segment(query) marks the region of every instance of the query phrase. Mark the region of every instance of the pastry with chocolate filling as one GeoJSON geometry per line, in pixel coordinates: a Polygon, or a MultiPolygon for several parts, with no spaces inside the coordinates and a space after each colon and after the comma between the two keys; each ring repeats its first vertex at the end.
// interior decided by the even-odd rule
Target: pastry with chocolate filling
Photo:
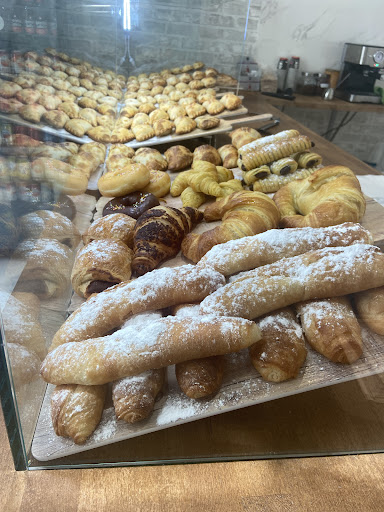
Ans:
{"type": "Polygon", "coordinates": [[[82,297],[87,298],[94,293],[98,293],[120,282],[129,280],[131,276],[131,263],[133,255],[132,250],[119,240],[107,239],[96,239],[91,242],[81,249],[77,254],[71,276],[71,280],[74,291],[82,297]]]}
{"type": "Polygon", "coordinates": [[[122,197],[117,197],[109,201],[104,207],[103,212],[103,216],[118,213],[122,213],[136,219],[143,213],[149,209],[161,205],[157,197],[150,193],[135,192],[122,197]]]}

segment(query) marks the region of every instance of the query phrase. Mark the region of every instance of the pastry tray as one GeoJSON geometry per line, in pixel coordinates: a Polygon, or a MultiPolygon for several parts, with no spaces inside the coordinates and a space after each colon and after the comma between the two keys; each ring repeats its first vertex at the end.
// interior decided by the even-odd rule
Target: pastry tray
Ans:
{"type": "Polygon", "coordinates": [[[187,397],[179,390],[175,379],[173,366],[168,368],[168,388],[156,403],[152,415],[147,419],[136,424],[130,425],[121,420],[117,420],[112,405],[105,409],[99,426],[84,445],[76,445],[72,440],[58,437],[53,430],[50,413],[50,395],[55,386],[48,385],[32,443],[32,454],[38,461],[48,461],[78,453],[174,426],[273,400],[373,375],[384,371],[384,337],[374,334],[363,326],[364,355],[356,362],[348,366],[331,362],[308,347],[307,359],[297,378],[277,384],[264,381],[252,366],[246,350],[225,357],[225,377],[221,390],[210,400],[194,400],[187,397]]]}

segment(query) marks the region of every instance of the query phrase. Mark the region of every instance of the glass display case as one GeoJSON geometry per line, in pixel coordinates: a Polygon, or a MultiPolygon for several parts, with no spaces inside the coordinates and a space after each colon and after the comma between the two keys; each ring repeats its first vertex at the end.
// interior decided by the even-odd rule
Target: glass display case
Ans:
{"type": "MultiPolygon", "coordinates": [[[[326,223],[315,236],[306,229],[279,230],[281,213],[272,193],[298,171],[302,179],[322,168],[322,156],[314,152],[309,135],[294,130],[264,141],[262,125],[273,117],[266,111],[250,116],[238,84],[243,60],[255,38],[255,4],[247,0],[214,0],[190,2],[183,0],[117,0],[109,3],[94,1],[17,0],[0,3],[0,316],[1,320],[0,389],[3,412],[16,469],[63,468],[175,463],[381,451],[383,344],[384,331],[356,305],[377,302],[376,320],[383,314],[381,288],[373,298],[356,295],[368,288],[381,287],[382,256],[369,245],[382,243],[381,206],[366,200],[350,175],[359,217],[345,216],[337,223],[354,222],[341,227],[326,223]],[[211,301],[250,272],[258,287],[268,278],[258,267],[276,269],[283,257],[296,257],[299,270],[309,249],[339,254],[324,276],[314,267],[317,282],[298,288],[299,277],[287,287],[285,302],[276,300],[281,288],[272,286],[258,302],[275,305],[248,310],[259,292],[238,290],[228,298],[228,311],[211,310],[211,301]],[[349,299],[336,299],[329,317],[343,315],[342,329],[347,329],[345,345],[336,344],[335,353],[304,340],[304,312],[293,305],[306,299],[332,300],[332,281],[337,282],[336,296],[354,295],[354,313],[349,299]],[[269,351],[282,344],[291,368],[281,369],[269,351]],[[221,226],[237,216],[240,208],[245,213],[239,235],[221,226]],[[262,245],[248,248],[230,242],[242,237],[262,245]],[[266,346],[268,317],[274,328],[272,347],[266,346]],[[269,144],[270,157],[262,161],[257,148],[269,144]],[[277,154],[279,138],[292,145],[277,154]],[[231,254],[238,263],[231,271],[231,254]],[[264,372],[272,360],[273,373],[264,372]],[[261,262],[251,259],[262,252],[261,262]],[[279,340],[282,331],[290,340],[279,340]]],[[[326,306],[312,303],[312,311],[326,306]]],[[[293,279],[287,266],[285,278],[293,279]]]]}

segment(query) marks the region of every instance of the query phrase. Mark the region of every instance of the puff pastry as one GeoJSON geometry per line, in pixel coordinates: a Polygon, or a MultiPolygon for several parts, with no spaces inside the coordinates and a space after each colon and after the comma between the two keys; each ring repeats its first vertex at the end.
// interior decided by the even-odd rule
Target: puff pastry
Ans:
{"type": "Polygon", "coordinates": [[[64,112],[59,110],[52,110],[48,112],[45,112],[42,116],[42,120],[47,124],[57,129],[62,129],[69,120],[69,116],[64,112]]]}
{"type": "Polygon", "coordinates": [[[129,216],[121,213],[113,213],[100,218],[94,221],[83,236],[83,241],[85,245],[94,240],[107,239],[119,240],[129,247],[133,249],[133,236],[136,220],[129,216]]]}
{"type": "Polygon", "coordinates": [[[270,165],[270,169],[273,174],[280,175],[284,176],[284,175],[288,174],[297,170],[298,165],[296,161],[292,158],[288,157],[281,159],[277,160],[270,165]]]}
{"type": "Polygon", "coordinates": [[[87,121],[82,119],[69,119],[71,120],[67,121],[64,127],[71,134],[81,138],[82,137],[91,129],[92,129],[92,125],[87,121]]]}
{"type": "MultiPolygon", "coordinates": [[[[240,127],[235,130],[229,134],[231,138],[232,144],[234,147],[238,149],[256,140],[261,138],[261,134],[256,130],[252,128],[248,127],[240,127]]],[[[259,166],[255,163],[255,164],[248,168],[250,169],[254,168],[259,166]]],[[[266,162],[261,162],[259,165],[264,164],[266,162]]],[[[241,170],[247,170],[246,168],[241,170]]],[[[240,152],[239,154],[241,159],[240,152]]]]}

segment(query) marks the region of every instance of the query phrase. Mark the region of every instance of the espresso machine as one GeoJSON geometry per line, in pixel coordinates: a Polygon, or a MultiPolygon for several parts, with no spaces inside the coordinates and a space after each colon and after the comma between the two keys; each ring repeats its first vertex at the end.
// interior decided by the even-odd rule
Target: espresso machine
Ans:
{"type": "Polygon", "coordinates": [[[343,52],[338,85],[334,95],[349,102],[364,103],[381,103],[381,97],[374,93],[374,85],[376,81],[384,76],[384,47],[369,46],[349,43],[345,43],[343,52]]]}

